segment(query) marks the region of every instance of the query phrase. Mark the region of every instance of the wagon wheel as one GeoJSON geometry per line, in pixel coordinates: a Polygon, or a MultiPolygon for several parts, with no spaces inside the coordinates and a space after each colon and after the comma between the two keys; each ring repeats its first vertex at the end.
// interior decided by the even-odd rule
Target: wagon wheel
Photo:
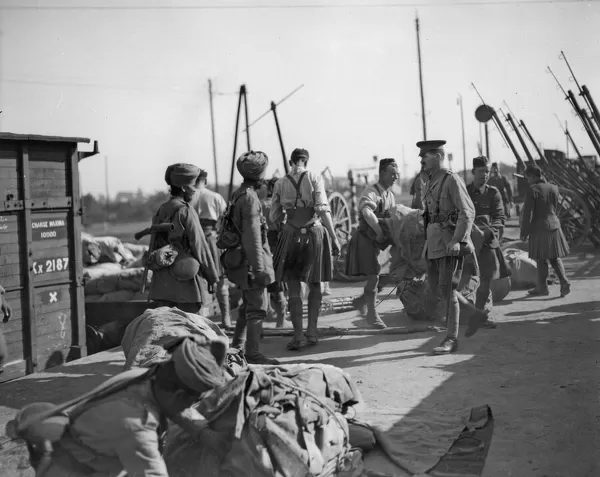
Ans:
{"type": "Polygon", "coordinates": [[[350,209],[346,200],[339,192],[334,192],[329,196],[329,201],[333,223],[338,239],[342,244],[348,241],[350,237],[352,227],[350,209]]]}
{"type": "Polygon", "coordinates": [[[583,198],[577,192],[561,187],[559,190],[559,203],[556,212],[560,220],[562,230],[569,244],[570,248],[574,249],[581,246],[590,233],[591,225],[591,214],[583,198]]]}

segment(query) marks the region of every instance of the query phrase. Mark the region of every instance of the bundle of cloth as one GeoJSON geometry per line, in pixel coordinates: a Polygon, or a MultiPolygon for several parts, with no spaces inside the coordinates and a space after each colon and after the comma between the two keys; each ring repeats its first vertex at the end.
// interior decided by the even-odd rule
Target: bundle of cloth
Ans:
{"type": "MultiPolygon", "coordinates": [[[[184,312],[176,308],[161,307],[153,309],[149,309],[129,323],[125,330],[121,344],[126,358],[124,371],[135,367],[146,367],[166,361],[171,358],[167,350],[171,343],[186,336],[199,335],[211,341],[217,338],[228,338],[219,326],[211,320],[203,316],[184,312]]],[[[228,348],[227,356],[232,376],[236,375],[239,370],[245,367],[246,363],[242,355],[235,349],[228,348]]]]}
{"type": "MultiPolygon", "coordinates": [[[[118,301],[147,300],[147,292],[143,294],[140,292],[145,268],[123,268],[120,264],[114,263],[101,263],[91,267],[84,267],[84,290],[87,302],[98,301],[118,301]]],[[[149,270],[146,281],[146,290],[149,286],[152,278],[152,272],[149,270]]]]}
{"type": "MultiPolygon", "coordinates": [[[[446,316],[445,304],[429,287],[427,277],[427,262],[423,255],[425,243],[424,225],[422,211],[397,204],[390,212],[390,217],[379,221],[389,233],[389,239],[392,245],[391,250],[390,276],[397,286],[397,296],[403,304],[407,314],[414,319],[421,320],[440,320],[446,316]]],[[[459,287],[459,292],[472,303],[475,303],[476,293],[479,286],[479,277],[475,276],[464,275],[459,287]]],[[[483,234],[480,229],[474,228],[471,237],[477,251],[483,244],[483,234]]],[[[491,308],[492,301],[491,295],[486,304],[487,311],[491,308]]]]}
{"type": "Polygon", "coordinates": [[[87,266],[106,262],[127,265],[132,263],[141,256],[148,246],[134,244],[124,244],[118,238],[111,236],[94,237],[90,234],[83,232],[81,236],[84,265],[87,266]]]}
{"type": "Polygon", "coordinates": [[[164,455],[170,477],[215,477],[219,476],[240,477],[251,475],[270,477],[318,476],[357,477],[363,475],[362,452],[351,445],[349,426],[346,418],[351,408],[360,401],[359,393],[347,374],[340,369],[332,366],[316,364],[299,364],[287,366],[248,366],[226,385],[213,391],[197,405],[196,410],[206,418],[206,425],[191,438],[181,429],[170,430],[166,440],[164,455]]]}

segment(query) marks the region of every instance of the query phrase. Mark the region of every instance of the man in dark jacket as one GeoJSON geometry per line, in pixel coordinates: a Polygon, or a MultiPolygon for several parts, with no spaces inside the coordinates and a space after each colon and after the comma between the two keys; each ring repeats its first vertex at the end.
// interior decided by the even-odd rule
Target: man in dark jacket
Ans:
{"type": "Polygon", "coordinates": [[[256,190],[262,185],[268,163],[268,157],[261,151],[250,151],[239,157],[235,165],[244,179],[240,188],[233,193],[226,214],[239,234],[240,246],[226,249],[223,258],[223,263],[228,279],[242,290],[242,303],[235,326],[232,346],[245,350],[246,360],[252,364],[278,364],[277,360],[266,357],[259,352],[262,323],[266,317],[268,308],[266,288],[275,281],[272,256],[267,238],[266,222],[262,210],[262,206],[256,190]]]}
{"type": "MultiPolygon", "coordinates": [[[[4,288],[0,285],[0,311],[5,322],[11,317],[12,311],[10,306],[6,300],[5,296],[5,292],[4,288]]],[[[8,355],[7,347],[2,330],[0,328],[0,373],[4,372],[3,371],[3,366],[6,359],[8,355]]]]}
{"type": "Polygon", "coordinates": [[[500,193],[502,200],[506,218],[511,218],[511,210],[513,203],[513,195],[511,186],[508,180],[505,176],[500,174],[498,163],[492,163],[490,171],[491,175],[488,180],[488,185],[497,188],[500,193]]]}
{"type": "MultiPolygon", "coordinates": [[[[480,270],[480,283],[477,291],[476,308],[483,310],[490,294],[490,282],[501,277],[501,258],[500,244],[498,239],[506,220],[501,194],[497,188],[487,184],[490,172],[489,164],[486,156],[480,156],[473,159],[473,167],[472,171],[474,178],[472,183],[467,186],[467,190],[475,208],[475,218],[473,227],[479,228],[483,237],[483,243],[477,253],[477,259],[480,270]]],[[[485,327],[495,327],[493,321],[488,317],[485,327]]]]}

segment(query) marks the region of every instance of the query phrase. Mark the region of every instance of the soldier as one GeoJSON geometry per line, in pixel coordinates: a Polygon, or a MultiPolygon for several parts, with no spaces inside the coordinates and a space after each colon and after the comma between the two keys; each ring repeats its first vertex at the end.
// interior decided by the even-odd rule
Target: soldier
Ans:
{"type": "MultiPolygon", "coordinates": [[[[6,321],[10,319],[12,311],[10,306],[6,300],[4,288],[0,284],[0,310],[2,313],[4,321],[6,321]]],[[[0,373],[4,372],[3,371],[3,366],[8,356],[8,352],[7,347],[5,340],[4,335],[0,328],[0,373]]]]}
{"type": "Polygon", "coordinates": [[[157,306],[177,307],[182,311],[198,314],[203,303],[209,302],[213,286],[218,280],[218,273],[209,249],[197,214],[190,204],[196,192],[201,170],[193,164],[175,164],[168,167],[165,174],[165,180],[170,187],[171,198],[158,209],[152,224],[171,223],[175,226],[173,231],[157,235],[155,241],[155,249],[148,252],[157,252],[157,256],[171,246],[178,254],[171,266],[154,266],[149,295],[149,299],[157,306]]]}
{"type": "MultiPolygon", "coordinates": [[[[278,227],[270,219],[270,212],[272,205],[272,199],[275,184],[279,178],[273,177],[261,187],[261,202],[263,209],[263,213],[267,223],[267,235],[269,246],[272,252],[276,250],[278,237],[278,227]]],[[[276,281],[267,287],[270,296],[270,300],[273,310],[276,315],[276,327],[281,329],[284,325],[284,319],[287,305],[282,283],[276,281]]]]}
{"type": "MultiPolygon", "coordinates": [[[[496,188],[499,190],[503,203],[506,218],[511,218],[511,211],[513,204],[513,197],[512,188],[507,178],[499,173],[499,165],[495,162],[491,164],[491,175],[488,181],[488,185],[496,188]]],[[[501,238],[503,230],[501,231],[500,236],[501,238]]]]}
{"type": "Polygon", "coordinates": [[[441,167],[445,154],[443,146],[446,142],[442,140],[418,142],[423,171],[429,174],[429,180],[424,195],[425,208],[424,215],[426,236],[425,255],[427,259],[428,281],[432,290],[447,302],[447,336],[438,347],[434,348],[434,354],[448,354],[458,350],[459,302],[472,311],[465,337],[472,336],[487,319],[487,315],[483,312],[475,309],[457,290],[462,276],[464,257],[470,254],[475,262],[474,249],[470,236],[475,214],[475,210],[464,183],[457,174],[441,167]]]}
{"type": "Polygon", "coordinates": [[[166,465],[161,453],[161,441],[170,418],[190,433],[193,429],[186,412],[204,393],[227,383],[225,364],[227,345],[225,340],[208,341],[199,337],[185,338],[173,343],[172,359],[144,371],[140,368],[122,373],[112,378],[113,384],[104,390],[95,389],[91,398],[85,399],[69,411],[68,416],[52,411],[57,407],[49,403],[35,403],[24,407],[7,427],[10,436],[24,438],[30,453],[30,462],[39,477],[111,477],[125,475],[133,477],[149,476],[168,477],[166,465]]]}
{"type": "Polygon", "coordinates": [[[228,329],[232,328],[230,314],[229,289],[229,285],[223,274],[220,258],[221,252],[216,245],[217,239],[216,223],[224,213],[227,206],[225,199],[217,192],[210,190],[207,186],[207,171],[201,170],[199,177],[198,189],[192,201],[192,206],[198,213],[201,225],[212,257],[216,267],[219,279],[217,286],[216,294],[221,314],[221,320],[223,328],[228,329]]]}
{"type": "Polygon", "coordinates": [[[288,350],[298,350],[307,344],[314,345],[318,344],[317,327],[322,301],[321,283],[331,281],[333,277],[332,253],[337,256],[340,250],[339,242],[334,229],[330,208],[321,176],[305,169],[310,156],[306,149],[295,149],[292,153],[290,159],[292,170],[275,184],[270,215],[270,219],[281,230],[274,258],[276,282],[284,281],[288,284],[290,314],[294,329],[294,336],[287,346],[288,350]],[[309,287],[308,304],[308,326],[305,340],[303,331],[303,309],[301,293],[301,282],[307,283],[309,287]]]}
{"type": "MultiPolygon", "coordinates": [[[[472,171],[474,178],[472,183],[466,187],[475,209],[475,218],[473,227],[481,229],[483,236],[483,243],[477,255],[477,259],[480,271],[480,283],[477,291],[475,304],[476,308],[483,310],[490,294],[490,285],[492,280],[501,278],[501,261],[504,265],[503,270],[507,268],[503,262],[504,258],[500,249],[500,244],[498,238],[506,220],[501,195],[497,188],[485,183],[488,181],[490,171],[487,158],[483,155],[473,159],[473,167],[472,171]]],[[[495,328],[495,324],[489,316],[485,326],[489,328],[495,328]]]]}
{"type": "Polygon", "coordinates": [[[242,302],[236,322],[232,346],[243,350],[247,361],[252,364],[278,364],[277,360],[265,357],[260,351],[260,339],[262,324],[267,314],[267,297],[266,288],[274,282],[273,261],[267,238],[267,226],[262,211],[262,207],[257,191],[262,184],[268,164],[268,156],[261,151],[249,151],[238,158],[236,164],[237,169],[244,179],[242,185],[234,192],[230,201],[223,226],[230,220],[234,230],[238,233],[240,247],[226,249],[223,256],[223,265],[230,281],[240,287],[242,294],[242,302]]]}
{"type": "Polygon", "coordinates": [[[569,247],[561,227],[560,221],[556,213],[559,202],[559,193],[556,185],[548,183],[542,177],[540,168],[533,164],[528,164],[525,171],[525,177],[530,186],[527,193],[523,209],[521,228],[521,237],[523,241],[529,240],[529,257],[537,261],[538,283],[536,287],[528,292],[530,296],[545,296],[550,295],[547,282],[549,261],[558,276],[561,285],[560,292],[561,297],[568,295],[571,288],[561,259],[569,254],[569,247]]]}
{"type": "MultiPolygon", "coordinates": [[[[359,216],[359,223],[358,228],[353,234],[349,244],[346,262],[346,274],[350,276],[365,276],[367,280],[364,289],[364,302],[366,314],[367,321],[370,326],[377,329],[383,329],[387,327],[376,311],[376,299],[381,268],[378,259],[380,252],[390,244],[378,220],[389,217],[390,210],[395,204],[395,197],[390,189],[399,177],[397,164],[394,159],[387,158],[381,160],[379,164],[379,179],[377,183],[368,186],[364,191],[358,204],[359,216]]],[[[359,297],[357,304],[361,301],[359,297]]]]}

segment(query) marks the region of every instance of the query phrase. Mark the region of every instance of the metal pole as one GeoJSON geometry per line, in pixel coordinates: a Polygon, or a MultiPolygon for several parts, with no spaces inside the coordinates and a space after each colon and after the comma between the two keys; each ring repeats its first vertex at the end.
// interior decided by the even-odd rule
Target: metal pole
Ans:
{"type": "Polygon", "coordinates": [[[420,86],[420,92],[422,115],[423,140],[427,140],[426,125],[425,113],[424,96],[423,85],[422,64],[420,44],[420,29],[418,15],[415,20],[416,24],[417,43],[418,55],[419,76],[420,86]]]}
{"type": "Polygon", "coordinates": [[[215,189],[218,193],[219,185],[218,179],[217,158],[216,148],[215,129],[214,117],[213,104],[213,98],[212,83],[211,79],[208,79],[209,95],[210,112],[211,124],[212,137],[213,159],[214,167],[215,189]]]}
{"type": "Polygon", "coordinates": [[[486,122],[484,125],[485,137],[486,152],[486,156],[490,161],[490,155],[489,140],[489,136],[488,125],[486,122]]]}
{"type": "Polygon", "coordinates": [[[581,109],[572,91],[570,89],[568,92],[568,98],[576,112],[581,120],[586,131],[597,153],[600,155],[600,142],[595,131],[591,127],[590,123],[590,119],[585,111],[581,109]]]}
{"type": "Polygon", "coordinates": [[[458,99],[460,107],[461,118],[462,136],[463,159],[463,174],[465,183],[467,183],[467,167],[465,137],[464,121],[463,106],[462,97],[459,93],[459,97],[458,99]]]}
{"type": "Polygon", "coordinates": [[[526,144],[523,138],[519,132],[514,122],[512,117],[509,113],[506,117],[507,123],[508,121],[511,125],[527,157],[530,162],[534,162],[534,159],[526,145],[526,144]]]}
{"type": "Polygon", "coordinates": [[[271,109],[273,113],[279,141],[282,154],[283,162],[286,176],[289,172],[289,166],[283,143],[281,131],[276,110],[276,105],[272,100],[271,105],[271,109]]]}
{"type": "Polygon", "coordinates": [[[105,190],[106,198],[105,209],[106,207],[105,214],[105,218],[106,216],[104,223],[105,230],[107,230],[107,223],[109,219],[110,213],[110,204],[109,193],[108,170],[108,164],[107,155],[104,156],[105,162],[105,190]]]}
{"type": "Polygon", "coordinates": [[[597,127],[600,127],[600,112],[599,112],[588,88],[584,84],[582,87],[582,94],[587,101],[590,107],[591,114],[596,122],[597,127]]]}
{"type": "Polygon", "coordinates": [[[233,179],[234,175],[235,165],[237,150],[237,145],[239,128],[240,114],[241,110],[242,98],[244,90],[244,85],[242,85],[239,94],[236,121],[234,140],[234,145],[232,159],[229,187],[228,195],[228,199],[230,199],[232,195],[233,191],[233,179]]]}
{"type": "Polygon", "coordinates": [[[545,162],[547,162],[544,155],[541,151],[541,149],[536,143],[525,124],[522,119],[521,121],[520,119],[520,124],[526,135],[533,145],[541,160],[545,162]]]}
{"type": "Polygon", "coordinates": [[[569,155],[569,136],[567,135],[568,131],[568,123],[565,119],[565,127],[566,145],[566,156],[568,159],[569,155]]]}
{"type": "Polygon", "coordinates": [[[246,127],[247,149],[249,152],[251,149],[250,137],[249,126],[249,114],[247,100],[247,90],[245,85],[241,85],[243,86],[241,87],[244,101],[245,119],[246,127]]]}
{"type": "Polygon", "coordinates": [[[508,135],[507,132],[502,124],[500,119],[497,115],[495,111],[493,113],[493,119],[497,127],[505,141],[508,145],[513,153],[513,154],[517,160],[517,173],[525,169],[525,166],[512,141],[508,135]]]}

